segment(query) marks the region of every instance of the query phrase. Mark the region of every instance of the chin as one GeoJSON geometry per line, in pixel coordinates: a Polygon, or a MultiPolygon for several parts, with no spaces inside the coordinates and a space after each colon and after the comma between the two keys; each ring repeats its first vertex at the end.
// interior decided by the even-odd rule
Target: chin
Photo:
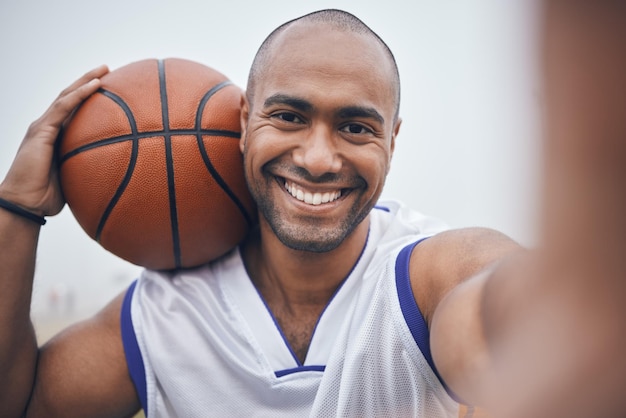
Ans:
{"type": "Polygon", "coordinates": [[[332,240],[334,241],[326,240],[322,241],[318,240],[302,240],[300,236],[296,239],[290,239],[293,237],[286,237],[278,235],[278,237],[282,244],[293,250],[305,252],[320,253],[324,253],[329,252],[337,248],[344,240],[332,240]]]}
{"type": "Polygon", "coordinates": [[[281,243],[287,247],[294,250],[317,253],[322,253],[331,251],[340,246],[347,236],[351,232],[341,225],[330,228],[322,228],[318,225],[313,225],[306,227],[299,225],[289,225],[282,221],[276,222],[269,222],[274,233],[281,243]]]}

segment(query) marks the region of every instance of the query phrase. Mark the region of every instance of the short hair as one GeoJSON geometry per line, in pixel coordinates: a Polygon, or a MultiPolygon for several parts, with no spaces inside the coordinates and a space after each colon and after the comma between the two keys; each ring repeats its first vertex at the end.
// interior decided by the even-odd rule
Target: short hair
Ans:
{"type": "Polygon", "coordinates": [[[400,98],[400,80],[398,68],[394,55],[386,43],[368,26],[360,19],[348,12],[336,9],[324,9],[307,14],[289,21],[281,25],[271,32],[258,49],[250,69],[246,93],[249,101],[252,102],[256,81],[266,64],[269,54],[270,48],[277,36],[294,23],[299,22],[308,22],[323,23],[329,25],[333,28],[345,32],[351,32],[370,36],[381,44],[392,65],[393,71],[392,81],[395,92],[396,99],[395,118],[399,116],[400,98]]]}

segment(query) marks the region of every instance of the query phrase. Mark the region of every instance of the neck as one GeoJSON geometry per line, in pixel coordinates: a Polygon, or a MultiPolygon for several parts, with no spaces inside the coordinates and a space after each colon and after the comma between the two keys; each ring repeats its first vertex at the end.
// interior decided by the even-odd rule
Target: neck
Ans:
{"type": "Polygon", "coordinates": [[[268,303],[273,304],[277,303],[294,310],[300,307],[306,309],[316,306],[325,306],[356,263],[366,242],[369,226],[369,216],[335,249],[324,253],[318,253],[295,250],[287,247],[280,242],[268,226],[261,223],[258,233],[247,242],[243,250],[244,261],[251,279],[268,303]]]}

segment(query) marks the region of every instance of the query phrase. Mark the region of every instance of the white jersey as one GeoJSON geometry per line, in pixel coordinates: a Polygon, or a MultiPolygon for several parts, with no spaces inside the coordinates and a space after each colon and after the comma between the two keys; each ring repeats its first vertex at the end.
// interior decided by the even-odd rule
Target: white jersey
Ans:
{"type": "Polygon", "coordinates": [[[359,259],[321,315],[315,328],[305,362],[301,363],[290,349],[275,319],[247,274],[238,249],[216,262],[195,269],[170,273],[145,271],[128,291],[122,310],[122,333],[129,369],[148,417],[302,417],[306,416],[379,417],[445,417],[458,415],[458,404],[450,397],[435,371],[430,354],[428,329],[412,294],[408,273],[409,256],[415,243],[447,228],[440,221],[420,215],[395,202],[383,202],[372,211],[368,240],[359,259]]]}

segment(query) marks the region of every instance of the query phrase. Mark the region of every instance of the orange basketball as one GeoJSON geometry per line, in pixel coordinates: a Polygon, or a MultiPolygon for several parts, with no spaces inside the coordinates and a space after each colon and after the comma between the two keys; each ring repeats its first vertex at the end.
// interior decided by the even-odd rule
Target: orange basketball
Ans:
{"type": "Polygon", "coordinates": [[[109,73],[102,78],[102,87],[79,107],[65,128],[59,143],[60,182],[64,195],[73,214],[86,233],[112,253],[132,263],[152,269],[171,269],[197,266],[219,257],[240,243],[256,220],[254,203],[248,191],[243,172],[242,157],[238,145],[240,134],[240,100],[242,91],[217,70],[192,61],[171,58],[163,60],[148,59],[130,64],[109,73]]]}

